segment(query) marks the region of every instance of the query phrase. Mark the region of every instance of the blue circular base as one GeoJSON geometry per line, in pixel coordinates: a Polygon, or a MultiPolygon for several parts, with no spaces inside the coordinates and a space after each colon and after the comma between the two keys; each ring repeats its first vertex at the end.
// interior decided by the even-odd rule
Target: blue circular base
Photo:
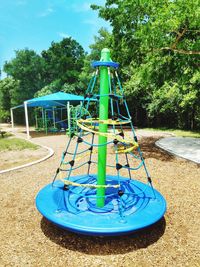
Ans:
{"type": "MultiPolygon", "coordinates": [[[[166,202],[162,195],[157,190],[153,189],[148,185],[138,181],[120,177],[121,185],[121,189],[124,193],[120,200],[118,193],[118,188],[107,188],[106,191],[105,206],[101,208],[96,207],[96,189],[86,188],[81,187],[69,186],[69,190],[65,190],[63,182],[59,181],[56,181],[53,186],[50,184],[44,187],[38,194],[36,198],[36,205],[38,210],[44,217],[58,226],[65,229],[82,234],[103,236],[120,235],[126,234],[144,228],[153,224],[163,217],[166,210],[166,202]]],[[[96,184],[96,175],[82,175],[80,176],[70,177],[71,180],[78,183],[87,183],[96,184]]],[[[116,176],[107,175],[107,184],[118,184],[118,177],[116,176]]]]}

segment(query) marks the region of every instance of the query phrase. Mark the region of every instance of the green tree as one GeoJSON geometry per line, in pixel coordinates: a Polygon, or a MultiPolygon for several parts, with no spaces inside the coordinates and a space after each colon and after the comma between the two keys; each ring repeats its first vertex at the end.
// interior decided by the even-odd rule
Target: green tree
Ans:
{"type": "Polygon", "coordinates": [[[92,8],[98,10],[101,17],[109,21],[113,28],[113,47],[117,56],[117,60],[122,63],[123,78],[126,80],[125,87],[126,94],[131,102],[134,103],[132,112],[137,118],[140,123],[151,123],[158,126],[160,125],[191,128],[200,127],[199,122],[199,77],[198,65],[197,61],[200,55],[199,24],[200,8],[199,1],[165,0],[147,1],[149,0],[107,0],[104,7],[92,5],[92,8]]]}
{"type": "Polygon", "coordinates": [[[45,84],[49,84],[55,80],[60,80],[61,84],[67,83],[71,84],[76,83],[79,75],[83,66],[84,56],[85,58],[85,53],[83,49],[79,43],[71,38],[65,38],[60,42],[56,43],[52,42],[51,46],[47,51],[42,51],[41,55],[45,62],[45,73],[44,77],[45,81],[45,84]]]}
{"type": "Polygon", "coordinates": [[[100,58],[100,54],[102,49],[106,47],[108,47],[111,51],[111,53],[114,57],[114,50],[112,49],[113,43],[113,36],[107,29],[103,28],[102,28],[98,31],[98,35],[96,36],[94,36],[94,43],[93,43],[89,46],[90,48],[90,53],[86,55],[85,59],[84,60],[84,65],[78,79],[79,81],[77,85],[78,88],[80,88],[80,92],[85,93],[87,86],[91,77],[91,73],[95,70],[91,68],[91,62],[96,61],[98,61],[100,58]]]}
{"type": "Polygon", "coordinates": [[[44,83],[43,78],[43,74],[44,62],[42,58],[38,55],[37,55],[35,51],[27,49],[23,49],[25,50],[20,50],[16,51],[16,55],[15,58],[10,61],[5,63],[4,67],[4,71],[8,74],[8,76],[13,78],[14,80],[19,81],[19,86],[12,93],[12,105],[18,105],[23,103],[23,101],[29,99],[33,97],[36,91],[43,87],[44,83]]]}
{"type": "Polygon", "coordinates": [[[108,48],[110,49],[112,55],[114,54],[113,43],[113,35],[105,28],[100,28],[100,29],[97,36],[94,36],[94,43],[89,46],[91,50],[91,51],[88,57],[91,61],[95,60],[99,60],[101,51],[102,49],[107,47],[108,48]]]}
{"type": "Polygon", "coordinates": [[[78,94],[76,95],[83,93],[82,91],[81,93],[81,90],[77,88],[74,84],[70,84],[66,83],[62,86],[61,90],[66,93],[71,94],[78,94]]]}
{"type": "Polygon", "coordinates": [[[123,52],[120,56],[132,55],[131,59],[135,59],[135,54],[139,52],[142,54],[154,50],[162,51],[163,50],[168,50],[183,54],[200,54],[199,47],[200,41],[198,38],[200,14],[200,6],[198,0],[189,1],[175,0],[174,1],[168,0],[157,0],[153,1],[145,0],[107,0],[104,7],[92,5],[92,8],[99,11],[99,16],[111,22],[113,29],[113,33],[115,45],[118,49],[120,53],[123,52]],[[135,47],[136,51],[132,49],[135,47]]]}
{"type": "Polygon", "coordinates": [[[77,88],[75,84],[71,84],[65,83],[65,84],[61,86],[60,80],[56,80],[54,81],[48,85],[44,86],[41,90],[37,91],[34,97],[39,97],[50,94],[55,93],[59,91],[62,91],[66,93],[72,94],[76,94],[83,93],[79,88],[77,88]]]}
{"type": "Polygon", "coordinates": [[[12,105],[12,95],[19,87],[19,82],[10,77],[8,77],[1,80],[0,81],[0,121],[6,121],[9,119],[10,115],[10,109],[12,105]]]}
{"type": "Polygon", "coordinates": [[[34,96],[35,97],[39,97],[50,94],[55,93],[61,90],[61,84],[60,80],[54,80],[53,82],[45,86],[41,89],[36,92],[34,96]]]}
{"type": "MultiPolygon", "coordinates": [[[[35,51],[27,49],[19,50],[15,52],[15,58],[4,64],[4,70],[8,76],[18,82],[18,86],[13,90],[10,91],[10,102],[12,106],[15,106],[21,104],[26,100],[31,98],[59,91],[63,89],[78,93],[81,91],[78,85],[78,78],[82,68],[85,55],[83,48],[74,40],[70,38],[64,38],[61,42],[57,43],[52,42],[51,46],[47,51],[42,51],[41,56],[36,53],[35,51]]],[[[5,107],[1,113],[6,115],[4,117],[9,114],[9,107],[5,107]]],[[[7,99],[7,93],[4,89],[2,92],[2,99],[7,99]]],[[[16,111],[16,121],[19,121],[17,117],[21,117],[20,111],[16,111]]]]}

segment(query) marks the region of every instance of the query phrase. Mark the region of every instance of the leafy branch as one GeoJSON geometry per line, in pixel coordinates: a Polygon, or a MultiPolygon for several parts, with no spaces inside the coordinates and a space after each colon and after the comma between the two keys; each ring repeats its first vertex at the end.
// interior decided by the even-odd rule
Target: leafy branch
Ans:
{"type": "Polygon", "coordinates": [[[177,36],[174,43],[170,46],[168,47],[164,47],[158,50],[170,50],[177,53],[189,55],[200,55],[200,51],[194,51],[181,49],[177,49],[178,42],[179,44],[182,37],[183,39],[183,37],[187,31],[191,31],[186,28],[188,27],[186,27],[181,31],[183,32],[175,31],[177,35],[177,36]]]}

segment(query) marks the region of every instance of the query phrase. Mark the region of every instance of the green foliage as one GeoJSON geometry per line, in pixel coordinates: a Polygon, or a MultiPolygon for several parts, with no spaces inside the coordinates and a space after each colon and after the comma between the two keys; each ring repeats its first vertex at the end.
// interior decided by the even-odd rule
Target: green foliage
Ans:
{"type": "Polygon", "coordinates": [[[112,47],[114,51],[115,59],[121,63],[122,73],[122,77],[125,82],[125,93],[132,105],[132,113],[136,122],[140,125],[144,124],[157,126],[162,125],[166,125],[171,127],[192,128],[200,128],[200,91],[199,87],[200,79],[198,60],[200,53],[200,41],[198,37],[199,31],[200,8],[199,1],[165,0],[158,0],[154,1],[144,0],[107,0],[104,7],[92,5],[92,8],[99,11],[99,16],[110,22],[113,28],[112,47]]]}
{"type": "Polygon", "coordinates": [[[87,86],[91,78],[92,74],[93,71],[94,73],[94,69],[91,67],[91,63],[94,61],[98,61],[100,58],[101,50],[106,47],[109,48],[113,56],[114,54],[114,50],[112,49],[113,41],[113,35],[106,30],[105,28],[101,28],[98,32],[98,36],[94,36],[94,43],[93,43],[89,46],[91,50],[89,54],[87,54],[84,60],[84,65],[79,75],[79,81],[77,84],[77,90],[80,90],[80,93],[84,94],[87,88],[87,86]]]}
{"type": "Polygon", "coordinates": [[[99,60],[102,48],[109,48],[110,52],[111,50],[111,55],[114,55],[113,42],[113,35],[110,33],[109,33],[107,29],[103,28],[101,28],[98,32],[98,36],[94,36],[94,43],[90,45],[90,47],[91,51],[89,56],[88,57],[90,61],[99,60]]]}
{"type": "Polygon", "coordinates": [[[110,50],[114,61],[121,62],[121,77],[134,121],[138,125],[178,127],[192,129],[200,129],[200,76],[198,59],[200,55],[199,23],[200,19],[200,6],[198,0],[189,1],[175,0],[106,0],[105,6],[92,5],[93,10],[98,10],[100,17],[110,22],[112,29],[112,34],[102,27],[94,39],[94,43],[90,45],[91,52],[86,55],[82,47],[72,38],[66,38],[58,43],[52,42],[50,48],[38,55],[32,50],[28,49],[17,51],[14,59],[4,65],[4,70],[10,76],[0,82],[0,119],[8,119],[10,106],[21,104],[24,100],[56,92],[61,90],[68,93],[84,94],[92,72],[91,61],[99,59],[101,50],[107,46],[110,50]]]}
{"type": "Polygon", "coordinates": [[[175,0],[174,1],[168,0],[154,0],[156,1],[142,0],[138,1],[134,0],[107,0],[104,7],[92,5],[92,8],[99,11],[99,16],[111,22],[113,29],[114,43],[120,53],[128,59],[135,59],[136,54],[142,55],[145,52],[166,47],[171,50],[176,49],[194,50],[199,47],[199,40],[197,40],[197,34],[199,25],[200,13],[200,6],[198,0],[189,1],[175,0]]]}
{"type": "Polygon", "coordinates": [[[75,84],[70,84],[66,83],[62,86],[61,90],[66,93],[71,94],[78,94],[78,90],[76,88],[75,84]]]}
{"type": "Polygon", "coordinates": [[[59,78],[62,86],[65,82],[66,83],[72,84],[77,82],[77,78],[83,66],[83,62],[85,55],[84,51],[80,44],[71,38],[64,38],[62,41],[57,43],[53,42],[48,50],[42,51],[41,55],[45,63],[44,68],[45,76],[44,74],[45,83],[48,84],[59,78]]]}
{"type": "Polygon", "coordinates": [[[54,80],[53,82],[45,86],[40,90],[35,93],[34,97],[39,97],[54,93],[58,92],[59,90],[60,92],[61,84],[60,80],[54,80]]]}
{"type": "Polygon", "coordinates": [[[35,93],[34,97],[39,97],[54,93],[60,91],[71,94],[82,94],[85,92],[82,89],[77,87],[79,85],[74,84],[70,84],[66,83],[61,86],[61,84],[60,80],[54,80],[53,82],[48,85],[47,85],[40,90],[35,93]]]}
{"type": "Polygon", "coordinates": [[[4,71],[15,80],[19,82],[19,86],[12,91],[12,105],[15,106],[21,104],[26,100],[32,98],[37,91],[42,87],[43,87],[44,83],[42,79],[42,75],[43,71],[44,63],[43,59],[32,50],[24,49],[25,50],[20,50],[16,51],[16,57],[9,62],[6,62],[4,66],[4,71]]]}
{"type": "MultiPolygon", "coordinates": [[[[84,63],[85,53],[82,47],[74,40],[70,38],[66,38],[57,43],[53,42],[48,50],[42,52],[40,57],[35,51],[27,49],[16,51],[15,57],[10,61],[5,63],[4,70],[8,75],[10,77],[0,81],[0,120],[5,120],[9,117],[10,111],[9,112],[10,107],[16,106],[22,104],[25,100],[57,92],[62,90],[69,93],[74,93],[78,94],[83,91],[79,84],[79,76],[84,63]]],[[[25,119],[20,110],[16,110],[15,115],[15,122],[21,122],[25,119]]]]}
{"type": "Polygon", "coordinates": [[[0,81],[0,121],[2,121],[4,122],[8,120],[10,115],[10,110],[12,103],[12,95],[18,90],[19,86],[19,82],[10,77],[8,77],[1,80],[0,81]]]}

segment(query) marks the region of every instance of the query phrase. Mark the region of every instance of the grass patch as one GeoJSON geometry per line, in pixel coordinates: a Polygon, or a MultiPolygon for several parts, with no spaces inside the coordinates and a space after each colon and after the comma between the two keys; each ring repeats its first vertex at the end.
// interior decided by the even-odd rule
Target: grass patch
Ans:
{"type": "Polygon", "coordinates": [[[167,132],[170,133],[174,134],[176,136],[187,137],[200,138],[200,132],[194,131],[183,130],[177,129],[160,128],[144,128],[144,130],[151,131],[167,132]]]}
{"type": "MultiPolygon", "coordinates": [[[[3,135],[3,137],[2,136],[0,133],[0,140],[2,138],[7,138],[8,137],[13,136],[13,134],[9,132],[5,132],[3,135]]],[[[1,128],[0,130],[2,131],[1,128]]]]}
{"type": "Polygon", "coordinates": [[[17,138],[0,138],[0,151],[17,151],[17,150],[20,151],[26,149],[34,150],[38,149],[38,146],[25,140],[17,138]]]}

